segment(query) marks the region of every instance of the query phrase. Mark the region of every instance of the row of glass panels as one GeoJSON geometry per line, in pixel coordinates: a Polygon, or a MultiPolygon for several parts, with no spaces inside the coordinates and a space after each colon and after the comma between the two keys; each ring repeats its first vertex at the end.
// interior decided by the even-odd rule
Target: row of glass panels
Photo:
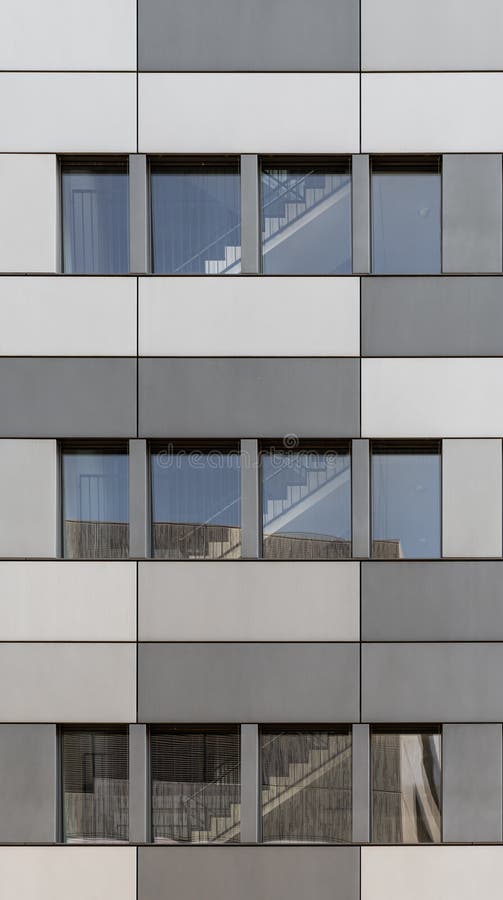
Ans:
{"type": "MultiPolygon", "coordinates": [[[[241,458],[238,445],[232,447],[167,450],[154,444],[150,449],[151,519],[151,545],[154,558],[177,560],[212,559],[235,559],[241,557],[241,458]]],[[[285,449],[265,447],[260,454],[263,557],[274,559],[342,559],[351,557],[351,471],[350,442],[326,448],[285,449]]],[[[373,442],[371,455],[372,555],[381,558],[433,558],[441,555],[441,464],[440,441],[408,444],[373,442]]],[[[127,446],[95,448],[62,445],[63,551],[66,558],[124,558],[129,551],[128,462],[127,446]]]]}
{"type": "MultiPolygon", "coordinates": [[[[267,274],[344,274],[352,272],[351,199],[350,160],[282,161],[261,162],[261,211],[262,271],[267,274]]],[[[190,274],[238,274],[241,267],[241,222],[239,161],[211,161],[176,165],[152,160],[150,167],[151,243],[153,273],[190,274]]],[[[372,269],[374,273],[413,274],[441,272],[441,232],[440,221],[441,187],[439,160],[426,158],[418,163],[391,164],[377,158],[372,165],[371,207],[372,211],[372,269]]],[[[129,271],[128,179],[126,163],[84,165],[62,162],[63,269],[69,273],[125,273],[129,271]]]]}
{"type": "MultiPolygon", "coordinates": [[[[352,841],[352,750],[350,729],[273,729],[266,727],[260,730],[260,787],[261,841],[279,843],[332,843],[352,841]]],[[[240,841],[241,800],[239,728],[198,730],[157,727],[150,729],[150,776],[151,840],[155,843],[235,843],[240,841]]],[[[438,727],[400,732],[374,728],[371,737],[371,841],[378,843],[424,843],[441,841],[440,789],[441,777],[441,736],[438,727]]],[[[87,729],[72,727],[62,730],[63,839],[67,842],[127,841],[129,836],[128,732],[126,727],[87,729]]]]}

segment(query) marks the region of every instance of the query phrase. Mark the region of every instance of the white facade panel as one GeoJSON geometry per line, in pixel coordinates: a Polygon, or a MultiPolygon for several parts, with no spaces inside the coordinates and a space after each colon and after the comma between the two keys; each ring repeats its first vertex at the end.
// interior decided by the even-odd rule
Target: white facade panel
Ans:
{"type": "Polygon", "coordinates": [[[139,326],[140,354],[147,356],[357,356],[359,352],[359,278],[264,277],[190,278],[140,278],[140,299],[139,326]]]}
{"type": "Polygon", "coordinates": [[[487,557],[502,555],[502,440],[444,440],[442,451],[443,531],[443,556],[487,557]]]}
{"type": "Polygon", "coordinates": [[[359,76],[355,74],[281,73],[169,73],[155,74],[148,73],[139,75],[139,152],[191,153],[344,153],[359,152],[359,76]]]}
{"type": "Polygon", "coordinates": [[[478,897],[488,900],[500,900],[503,875],[503,846],[429,846],[409,847],[363,847],[361,851],[361,900],[451,900],[473,900],[478,897]]]}
{"type": "Polygon", "coordinates": [[[136,565],[132,562],[59,561],[0,561],[0,633],[5,641],[136,641],[136,565]]]}
{"type": "Polygon", "coordinates": [[[134,722],[136,718],[136,645],[131,643],[0,643],[0,683],[10,686],[0,696],[0,720],[5,722],[120,723],[134,722]]]}
{"type": "Polygon", "coordinates": [[[56,555],[57,513],[57,449],[55,440],[20,440],[2,439],[0,443],[0,557],[52,557],[56,555]]]}
{"type": "Polygon", "coordinates": [[[362,436],[367,437],[496,437],[503,435],[503,358],[427,359],[398,359],[362,359],[362,436]]]}
{"type": "Polygon", "coordinates": [[[0,851],[0,896],[6,900],[75,900],[136,900],[136,849],[132,847],[51,847],[1,846],[0,851]]]}
{"type": "Polygon", "coordinates": [[[155,641],[359,641],[359,564],[350,562],[271,562],[227,562],[221,565],[201,562],[180,564],[163,562],[139,563],[139,640],[155,641]]]}
{"type": "Polygon", "coordinates": [[[0,195],[2,199],[0,206],[0,272],[55,272],[57,265],[57,157],[50,155],[37,155],[5,154],[0,156],[0,195]]]}
{"type": "Polygon", "coordinates": [[[500,152],[503,145],[503,118],[497,114],[503,89],[503,73],[450,73],[390,74],[362,74],[362,152],[367,153],[500,152]]]}
{"type": "Polygon", "coordinates": [[[137,291],[135,278],[116,278],[58,276],[54,277],[12,277],[0,278],[0,356],[127,356],[136,354],[137,291]]]}
{"type": "Polygon", "coordinates": [[[500,0],[480,0],[475,9],[472,0],[377,0],[362,0],[361,13],[362,37],[362,68],[373,70],[503,70],[503,48],[501,37],[503,30],[503,7],[500,0]]]}
{"type": "Polygon", "coordinates": [[[2,27],[0,31],[0,70],[115,70],[136,69],[136,0],[88,0],[84,3],[76,0],[2,0],[2,27]]]}
{"type": "Polygon", "coordinates": [[[50,152],[69,153],[134,152],[136,147],[136,78],[135,74],[119,73],[0,73],[0,107],[2,111],[2,128],[0,132],[0,152],[50,152]]]}

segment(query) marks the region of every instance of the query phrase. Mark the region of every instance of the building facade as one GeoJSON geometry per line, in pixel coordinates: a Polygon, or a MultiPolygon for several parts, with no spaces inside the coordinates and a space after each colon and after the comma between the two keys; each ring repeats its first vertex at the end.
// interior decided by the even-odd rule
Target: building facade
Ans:
{"type": "Polygon", "coordinates": [[[503,879],[503,148],[503,8],[498,0],[372,0],[211,0],[1,0],[0,73],[0,834],[0,896],[6,900],[222,900],[438,900],[497,900],[503,879]]]}

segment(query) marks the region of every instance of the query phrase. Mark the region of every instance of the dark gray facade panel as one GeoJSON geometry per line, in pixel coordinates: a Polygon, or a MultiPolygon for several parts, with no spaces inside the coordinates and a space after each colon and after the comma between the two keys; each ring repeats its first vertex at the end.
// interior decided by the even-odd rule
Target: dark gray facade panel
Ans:
{"type": "Polygon", "coordinates": [[[370,553],[370,472],[369,441],[364,439],[352,441],[352,456],[351,460],[352,472],[352,548],[354,557],[368,557],[370,553]]]}
{"type": "Polygon", "coordinates": [[[354,273],[369,273],[371,261],[370,246],[370,167],[368,154],[352,155],[352,257],[353,263],[352,268],[354,273]]]}
{"type": "Polygon", "coordinates": [[[130,271],[134,273],[145,273],[150,271],[150,237],[148,167],[146,155],[142,154],[130,154],[129,159],[129,239],[130,271]]]}
{"type": "Polygon", "coordinates": [[[223,438],[228,437],[281,437],[292,434],[301,437],[359,437],[360,364],[358,359],[320,358],[160,358],[139,360],[139,426],[141,435],[147,437],[223,438]]]}
{"type": "Polygon", "coordinates": [[[361,284],[361,335],[363,356],[389,357],[424,356],[500,356],[503,352],[503,278],[495,276],[422,276],[418,277],[385,277],[363,278],[361,284]]]}
{"type": "Polygon", "coordinates": [[[443,765],[442,770],[443,796],[442,808],[443,840],[449,842],[498,842],[502,840],[502,799],[503,793],[502,770],[502,726],[498,724],[453,724],[444,726],[442,740],[443,765]]]}
{"type": "Polygon", "coordinates": [[[246,439],[241,442],[241,553],[243,558],[258,558],[260,554],[261,539],[260,520],[259,471],[259,460],[258,441],[251,439],[246,439]]]}
{"type": "Polygon", "coordinates": [[[288,722],[356,722],[359,717],[359,648],[358,644],[294,643],[143,643],[139,645],[138,668],[138,718],[144,722],[196,723],[201,722],[256,722],[265,723],[288,722]]]}
{"type": "Polygon", "coordinates": [[[260,182],[258,156],[254,154],[243,154],[240,159],[241,193],[241,270],[242,274],[260,274],[260,182]]]}
{"type": "Polygon", "coordinates": [[[0,842],[36,843],[52,842],[56,841],[57,751],[56,726],[43,724],[17,725],[1,724],[0,732],[0,842]]]}
{"type": "Polygon", "coordinates": [[[503,643],[432,643],[362,644],[362,720],[371,723],[447,722],[501,722],[503,718],[503,643]]]}
{"type": "Polygon", "coordinates": [[[174,847],[140,847],[138,853],[138,900],[194,900],[199,897],[209,900],[221,900],[228,897],[236,900],[308,900],[359,900],[360,849],[355,847],[306,847],[292,846],[266,847],[202,847],[196,848],[174,847]]]}
{"type": "Polygon", "coordinates": [[[129,725],[129,842],[146,843],[149,839],[149,824],[147,815],[149,791],[149,774],[147,731],[146,725],[133,724],[129,725]]]}
{"type": "Polygon", "coordinates": [[[0,437],[70,437],[117,438],[134,436],[136,432],[136,359],[72,358],[0,358],[0,437]]]}
{"type": "Polygon", "coordinates": [[[354,724],[352,730],[352,837],[354,842],[368,842],[370,837],[370,729],[368,724],[354,724]]]}
{"type": "Polygon", "coordinates": [[[503,640],[503,563],[499,561],[446,561],[389,561],[363,562],[361,569],[362,620],[361,625],[362,641],[478,641],[503,640]]]}
{"type": "Polygon", "coordinates": [[[448,154],[443,156],[442,179],[442,220],[443,272],[501,272],[503,240],[502,219],[502,156],[498,154],[448,154]]]}
{"type": "Polygon", "coordinates": [[[241,803],[240,840],[244,843],[255,843],[259,841],[260,825],[259,814],[260,780],[259,728],[257,724],[242,724],[241,729],[241,760],[240,765],[241,787],[241,803]]]}
{"type": "Polygon", "coordinates": [[[129,556],[133,558],[149,556],[149,525],[150,521],[149,510],[149,487],[147,445],[146,440],[130,440],[129,448],[129,556]]]}
{"type": "Polygon", "coordinates": [[[154,0],[140,0],[138,14],[138,66],[141,71],[313,71],[359,70],[359,0],[314,0],[308,5],[301,0],[277,0],[273,3],[263,0],[250,3],[244,0],[154,0]]]}

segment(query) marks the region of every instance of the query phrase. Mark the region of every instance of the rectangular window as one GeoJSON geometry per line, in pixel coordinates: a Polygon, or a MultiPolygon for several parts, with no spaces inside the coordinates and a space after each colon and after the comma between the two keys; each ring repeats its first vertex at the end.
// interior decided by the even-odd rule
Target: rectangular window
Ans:
{"type": "Polygon", "coordinates": [[[128,453],[126,444],[112,445],[72,444],[62,444],[63,555],[67,559],[81,559],[124,558],[128,556],[129,547],[128,453]]]}
{"type": "Polygon", "coordinates": [[[173,163],[161,160],[152,160],[150,168],[151,176],[151,196],[153,271],[157,273],[186,274],[235,274],[240,272],[241,250],[241,225],[239,164],[237,160],[214,160],[173,163]]]}
{"type": "Polygon", "coordinates": [[[348,558],[351,554],[351,464],[349,443],[328,446],[309,446],[288,448],[284,445],[279,447],[271,446],[261,452],[263,547],[263,557],[273,559],[331,559],[348,558]]]}
{"type": "Polygon", "coordinates": [[[441,553],[441,445],[439,441],[430,441],[409,443],[376,441],[372,445],[371,482],[372,490],[372,555],[376,558],[438,558],[441,553]]]}
{"type": "Polygon", "coordinates": [[[440,806],[441,784],[441,737],[439,728],[429,728],[399,732],[389,729],[373,729],[371,742],[372,766],[372,841],[376,843],[432,843],[441,841],[441,819],[440,806]]]}
{"type": "Polygon", "coordinates": [[[309,730],[275,730],[263,728],[260,736],[262,837],[263,842],[300,843],[305,842],[320,843],[350,842],[352,837],[352,778],[351,735],[348,730],[317,729],[309,730]]]}
{"type": "Polygon", "coordinates": [[[90,274],[119,274],[129,272],[129,251],[128,170],[126,161],[82,160],[65,160],[61,161],[63,248],[63,271],[67,273],[90,274]]]}
{"type": "Polygon", "coordinates": [[[372,159],[372,271],[377,274],[433,274],[441,272],[441,186],[440,159],[428,157],[414,158],[404,157],[400,159],[383,157],[372,159]]]}
{"type": "Polygon", "coordinates": [[[152,839],[154,843],[234,843],[240,841],[240,736],[238,728],[197,730],[187,729],[167,729],[159,726],[151,729],[150,742],[151,752],[152,806],[152,839]]]}
{"type": "Polygon", "coordinates": [[[352,261],[351,252],[351,185],[350,162],[348,158],[324,160],[315,158],[311,160],[263,160],[261,172],[262,269],[265,274],[343,274],[351,272],[352,261]]]}
{"type": "Polygon", "coordinates": [[[68,843],[113,842],[127,842],[129,837],[129,747],[127,726],[90,728],[72,727],[63,728],[61,738],[61,748],[63,819],[63,840],[68,843]]]}
{"type": "Polygon", "coordinates": [[[185,447],[154,445],[151,449],[152,531],[152,554],[157,558],[181,560],[210,559],[235,559],[241,556],[241,513],[240,458],[239,445],[235,443],[216,447],[203,446],[185,447]]]}

